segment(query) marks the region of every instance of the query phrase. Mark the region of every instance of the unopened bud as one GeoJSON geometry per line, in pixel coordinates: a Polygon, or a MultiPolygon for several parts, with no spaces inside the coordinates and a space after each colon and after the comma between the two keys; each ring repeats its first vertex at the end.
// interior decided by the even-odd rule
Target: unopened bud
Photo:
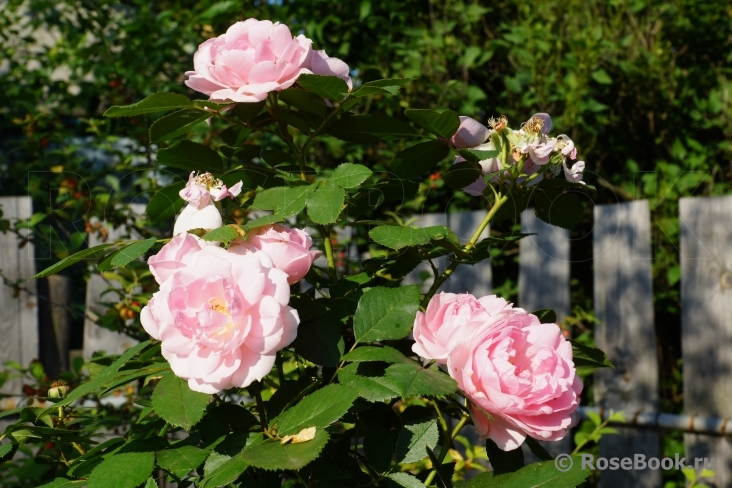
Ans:
{"type": "Polygon", "coordinates": [[[50,398],[65,399],[69,391],[69,387],[64,383],[60,381],[53,382],[51,387],[48,391],[48,397],[50,398]]]}

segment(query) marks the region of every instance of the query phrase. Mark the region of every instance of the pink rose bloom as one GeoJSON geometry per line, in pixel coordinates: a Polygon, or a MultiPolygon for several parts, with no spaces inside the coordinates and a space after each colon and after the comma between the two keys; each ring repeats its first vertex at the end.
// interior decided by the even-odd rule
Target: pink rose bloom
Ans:
{"type": "Polygon", "coordinates": [[[186,187],[179,192],[180,197],[188,203],[176,220],[173,233],[175,235],[195,229],[216,229],[223,225],[222,215],[214,203],[227,197],[234,198],[240,194],[244,182],[240,181],[229,189],[221,181],[216,179],[209,173],[204,173],[197,176],[195,172],[191,172],[186,187]]]}
{"type": "Polygon", "coordinates": [[[324,50],[313,51],[310,69],[313,74],[327,76],[336,76],[345,81],[350,92],[353,88],[353,83],[350,74],[350,70],[347,64],[338,58],[329,57],[324,50]]]}
{"type": "Polygon", "coordinates": [[[550,115],[546,113],[537,113],[532,116],[532,119],[539,119],[543,122],[542,131],[546,136],[550,133],[553,126],[553,123],[550,115]]]}
{"type": "Polygon", "coordinates": [[[288,345],[295,339],[299,320],[297,312],[288,306],[290,290],[285,273],[272,267],[271,259],[264,253],[257,252],[241,255],[229,252],[217,246],[206,246],[199,251],[190,252],[181,259],[185,266],[176,270],[168,277],[141,312],[141,324],[153,338],[162,340],[162,353],[177,376],[187,380],[191,390],[207,393],[215,393],[228,388],[241,388],[263,378],[273,367],[277,351],[288,345]]]}
{"type": "Polygon", "coordinates": [[[451,144],[457,149],[476,148],[487,140],[490,132],[488,128],[474,119],[466,116],[460,116],[460,126],[450,140],[451,144]]]}
{"type": "Polygon", "coordinates": [[[157,254],[150,257],[147,262],[153,275],[158,283],[161,284],[171,276],[177,270],[186,266],[183,262],[183,258],[190,254],[201,250],[209,243],[192,234],[185,232],[174,237],[171,241],[164,245],[157,254]]]}
{"type": "Polygon", "coordinates": [[[585,168],[585,161],[580,161],[576,162],[570,169],[567,165],[566,160],[563,163],[563,168],[565,177],[568,181],[577,182],[575,183],[587,184],[583,181],[583,172],[585,168]]]}
{"type": "MultiPolygon", "coordinates": [[[[494,157],[479,162],[482,169],[482,175],[486,175],[501,170],[501,163],[499,157],[494,157]]],[[[480,196],[487,187],[487,185],[482,176],[474,182],[462,189],[471,196],[480,196]]],[[[487,143],[471,148],[477,150],[494,150],[492,143],[487,143]]],[[[466,160],[460,156],[457,156],[453,164],[456,164],[466,160]]],[[[491,181],[498,181],[499,177],[495,176],[491,181]]]]}
{"type": "Polygon", "coordinates": [[[198,183],[195,179],[195,172],[192,172],[186,185],[179,193],[179,196],[189,204],[200,210],[208,205],[211,200],[209,191],[206,186],[198,183]]]}
{"type": "Polygon", "coordinates": [[[426,359],[432,359],[441,364],[447,363],[450,340],[459,329],[461,335],[469,334],[474,329],[480,326],[493,316],[506,310],[513,310],[510,304],[503,299],[493,295],[477,299],[469,293],[457,294],[443,292],[432,297],[425,312],[417,312],[413,332],[415,343],[412,348],[413,352],[426,359]]]}
{"type": "Polygon", "coordinates": [[[293,229],[281,224],[276,224],[271,226],[266,226],[255,229],[247,235],[245,239],[233,241],[230,251],[235,253],[242,254],[258,251],[262,251],[269,255],[272,260],[274,267],[286,273],[288,284],[294,284],[301,280],[308,272],[314,260],[321,256],[323,252],[316,250],[311,251],[312,239],[308,233],[300,229],[293,229]]]}
{"type": "Polygon", "coordinates": [[[491,438],[502,450],[513,450],[521,445],[527,435],[540,440],[560,440],[577,421],[576,411],[583,385],[575,371],[571,344],[564,338],[557,324],[541,324],[536,316],[515,309],[513,313],[502,313],[494,316],[470,334],[455,334],[447,362],[450,375],[456,380],[460,389],[469,400],[472,417],[477,431],[482,438],[491,438]]]}
{"type": "Polygon", "coordinates": [[[194,70],[185,73],[188,78],[186,85],[195,90],[210,96],[211,100],[221,102],[256,102],[264,100],[269,92],[283,90],[293,85],[301,73],[310,73],[309,67],[312,56],[312,41],[301,34],[294,38],[287,26],[267,20],[261,21],[251,18],[234,24],[225,33],[202,43],[194,56],[194,70]]]}
{"type": "Polygon", "coordinates": [[[576,147],[571,139],[567,135],[562,134],[562,135],[557,136],[557,149],[561,148],[561,153],[562,155],[571,159],[576,159],[577,153],[576,147]]]}

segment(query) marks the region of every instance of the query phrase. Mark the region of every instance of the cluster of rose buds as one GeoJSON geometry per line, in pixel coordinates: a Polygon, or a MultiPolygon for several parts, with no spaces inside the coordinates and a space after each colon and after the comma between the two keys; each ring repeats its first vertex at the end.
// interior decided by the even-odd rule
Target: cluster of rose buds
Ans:
{"type": "Polygon", "coordinates": [[[229,189],[221,180],[215,178],[209,173],[198,174],[191,172],[186,187],[179,192],[180,197],[188,203],[175,223],[174,230],[174,235],[194,229],[213,229],[221,227],[223,223],[220,211],[214,203],[227,197],[234,198],[241,192],[242,184],[241,180],[229,189]]]}
{"type": "Polygon", "coordinates": [[[418,311],[413,330],[414,340],[413,351],[423,357],[447,365],[448,372],[456,381],[460,390],[467,399],[476,430],[482,438],[491,438],[502,450],[514,450],[522,444],[527,435],[540,440],[560,440],[578,420],[576,411],[583,385],[576,373],[571,344],[564,338],[557,324],[542,324],[538,318],[494,295],[477,299],[471,294],[440,293],[431,299],[424,313],[418,311]]]}
{"type": "MultiPolygon", "coordinates": [[[[457,150],[464,149],[499,152],[493,157],[480,161],[483,175],[493,174],[490,182],[509,181],[513,180],[525,186],[532,186],[541,181],[548,172],[555,176],[563,169],[565,177],[568,181],[585,184],[582,180],[585,166],[584,161],[575,161],[570,168],[567,162],[577,160],[577,151],[572,140],[564,134],[554,137],[549,136],[553,124],[550,115],[543,113],[536,113],[519,130],[509,129],[506,117],[489,120],[490,128],[469,117],[460,116],[460,125],[455,135],[449,141],[457,150]]],[[[482,177],[463,189],[469,194],[477,196],[482,194],[487,187],[486,181],[482,177]]],[[[464,161],[463,157],[457,157],[455,163],[464,161]]]]}
{"type": "Polygon", "coordinates": [[[301,74],[312,74],[336,76],[344,80],[351,90],[353,85],[347,64],[336,58],[329,57],[325,52],[312,50],[312,41],[303,35],[293,36],[286,25],[251,18],[234,24],[224,34],[206,41],[200,45],[194,56],[194,70],[186,73],[188,87],[210,96],[211,101],[252,103],[264,100],[270,92],[283,90],[293,85],[301,74]]]}

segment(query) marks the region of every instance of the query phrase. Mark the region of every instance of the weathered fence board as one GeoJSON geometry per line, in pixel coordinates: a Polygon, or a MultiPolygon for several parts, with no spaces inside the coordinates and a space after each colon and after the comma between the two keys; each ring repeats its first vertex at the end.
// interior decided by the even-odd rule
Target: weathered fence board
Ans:
{"type": "MultiPolygon", "coordinates": [[[[732,418],[732,301],[732,196],[711,198],[684,198],[679,201],[681,240],[680,258],[681,270],[683,376],[684,382],[684,409],[686,414],[708,416],[726,419],[732,418]]],[[[702,458],[716,458],[714,483],[703,482],[717,488],[732,486],[732,446],[728,437],[685,434],[687,459],[702,458]]]]}
{"type": "MultiPolygon", "coordinates": [[[[106,329],[97,325],[87,316],[84,325],[83,354],[84,358],[89,359],[95,351],[104,351],[108,354],[121,354],[126,350],[136,344],[135,340],[123,334],[106,329]]],[[[86,299],[86,306],[87,314],[102,315],[107,308],[101,302],[112,301],[112,296],[106,297],[101,294],[112,285],[102,277],[97,274],[91,275],[87,284],[86,299]]],[[[129,237],[124,228],[117,228],[107,227],[108,241],[113,241],[125,236],[129,237]]],[[[145,204],[129,204],[129,211],[132,217],[142,215],[145,211],[145,204]]],[[[95,246],[102,243],[97,234],[89,234],[89,247],[95,246]]]]}
{"type": "MultiPolygon", "coordinates": [[[[533,209],[528,209],[521,214],[521,232],[537,234],[520,239],[519,277],[519,291],[518,306],[528,311],[550,308],[555,311],[559,322],[571,312],[570,296],[570,247],[569,232],[565,229],[547,224],[535,216],[533,209]]],[[[570,453],[572,449],[572,436],[571,432],[563,439],[556,442],[542,442],[543,446],[552,454],[570,453]]],[[[528,461],[535,462],[539,460],[526,447],[523,452],[528,461]]]]}
{"type": "MultiPolygon", "coordinates": [[[[489,259],[473,265],[465,264],[460,265],[438,291],[442,292],[463,293],[469,292],[478,297],[492,294],[492,273],[489,259]]],[[[461,243],[466,244],[485,216],[487,211],[478,211],[459,213],[438,213],[422,214],[414,225],[420,228],[429,226],[444,225],[451,229],[459,238],[461,243]]],[[[404,284],[421,284],[422,292],[426,292],[433,282],[433,272],[429,265],[422,263],[413,271],[405,277],[404,284]],[[429,277],[425,281],[419,276],[425,274],[429,277]]],[[[444,271],[450,263],[446,257],[441,257],[433,261],[440,272],[444,271]]],[[[487,227],[481,235],[481,239],[488,236],[489,230],[487,227]]]]}
{"type": "MultiPolygon", "coordinates": [[[[595,268],[594,279],[594,307],[599,323],[595,330],[596,345],[606,352],[614,364],[616,369],[599,369],[595,374],[595,400],[602,408],[630,411],[658,411],[658,367],[654,329],[650,242],[650,213],[647,201],[641,200],[622,204],[594,206],[595,221],[593,251],[595,268]]],[[[660,438],[656,431],[620,428],[618,436],[604,436],[600,444],[600,455],[607,458],[643,454],[647,457],[660,457],[660,438]]],[[[614,471],[607,470],[602,473],[600,486],[604,488],[655,488],[662,485],[660,470],[614,471]]]]}
{"type": "MultiPolygon", "coordinates": [[[[28,365],[31,360],[39,357],[38,324],[36,282],[25,282],[36,273],[34,247],[30,242],[19,248],[20,239],[16,234],[9,232],[4,234],[0,233],[0,269],[5,277],[12,283],[21,282],[22,287],[28,291],[19,291],[17,297],[10,286],[2,286],[0,293],[0,361],[14,360],[24,366],[28,365]]],[[[3,212],[3,218],[10,220],[31,218],[32,212],[32,203],[30,197],[23,196],[19,197],[0,197],[0,206],[3,212]]],[[[23,386],[21,380],[12,380],[7,382],[1,392],[18,394],[23,386]]]]}

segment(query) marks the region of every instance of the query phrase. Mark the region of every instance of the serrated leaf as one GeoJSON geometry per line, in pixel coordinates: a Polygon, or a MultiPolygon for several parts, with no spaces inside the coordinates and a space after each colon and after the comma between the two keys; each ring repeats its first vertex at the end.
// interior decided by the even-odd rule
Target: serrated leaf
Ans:
{"type": "Polygon", "coordinates": [[[387,471],[391,464],[394,448],[393,440],[389,431],[377,424],[372,424],[368,426],[368,431],[364,438],[363,445],[364,452],[371,466],[379,472],[387,471]]]}
{"type": "Polygon", "coordinates": [[[206,241],[221,242],[226,242],[226,243],[243,236],[243,232],[237,225],[229,224],[210,231],[203,235],[202,239],[206,241]]]}
{"type": "Polygon", "coordinates": [[[51,266],[33,276],[30,280],[46,277],[59,272],[74,264],[86,259],[100,259],[104,257],[104,251],[117,245],[116,243],[108,243],[83,250],[65,258],[51,266]]]}
{"type": "Polygon", "coordinates": [[[390,171],[402,178],[411,178],[420,176],[428,172],[438,163],[446,158],[450,152],[449,146],[442,142],[433,140],[420,143],[403,150],[397,154],[391,162],[389,166],[390,171]]]}
{"type": "Polygon", "coordinates": [[[460,123],[458,115],[454,112],[450,110],[444,110],[441,112],[429,109],[411,109],[405,111],[405,115],[413,122],[421,127],[434,134],[445,139],[450,139],[458,130],[460,123]]]}
{"type": "Polygon", "coordinates": [[[557,318],[556,314],[553,309],[541,309],[530,313],[539,319],[541,323],[548,323],[557,324],[557,318]]]}
{"type": "Polygon", "coordinates": [[[283,216],[277,215],[266,215],[246,223],[242,227],[248,232],[253,229],[259,228],[281,222],[285,220],[283,216]]]}
{"type": "Polygon", "coordinates": [[[279,100],[296,108],[299,110],[323,117],[326,116],[329,110],[321,96],[318,96],[311,92],[296,87],[292,87],[280,92],[279,93],[279,100]]]}
{"type": "Polygon", "coordinates": [[[545,189],[539,192],[534,203],[536,216],[546,223],[570,230],[581,220],[583,212],[583,207],[579,200],[574,194],[545,189]]]}
{"type": "Polygon", "coordinates": [[[349,189],[354,188],[360,185],[372,175],[372,171],[363,165],[351,163],[343,163],[336,168],[329,181],[343,188],[349,189]]]}
{"type": "Polygon", "coordinates": [[[407,488],[423,488],[426,486],[419,479],[407,473],[402,472],[398,473],[393,473],[388,475],[387,478],[400,487],[407,488]]]}
{"type": "Polygon", "coordinates": [[[330,224],[335,222],[340,214],[345,201],[345,190],[330,180],[326,180],[324,184],[320,184],[315,192],[309,194],[307,199],[308,215],[313,222],[317,224],[330,224]]]}
{"type": "Polygon", "coordinates": [[[187,381],[180,378],[171,373],[165,373],[153,392],[152,401],[154,409],[165,421],[174,426],[180,426],[187,430],[200,421],[209,402],[210,395],[193,391],[189,387],[187,381]]]}
{"type": "Polygon", "coordinates": [[[330,435],[323,429],[317,429],[314,440],[296,444],[282,444],[277,440],[268,440],[259,445],[254,449],[248,449],[242,453],[242,458],[250,465],[268,470],[298,470],[317,458],[320,453],[327,443],[330,435]]]}
{"type": "Polygon", "coordinates": [[[381,139],[388,140],[417,136],[416,130],[408,124],[398,119],[382,115],[375,115],[367,114],[344,117],[340,118],[337,124],[333,124],[327,131],[332,135],[343,140],[357,142],[373,142],[381,139]]]}
{"type": "Polygon", "coordinates": [[[398,288],[375,287],[367,291],[359,301],[354,317],[354,333],[357,342],[368,342],[392,339],[400,339],[408,335],[412,328],[419,307],[420,297],[418,285],[411,285],[398,288]]]}
{"type": "Polygon", "coordinates": [[[429,421],[404,426],[397,439],[396,450],[396,457],[398,462],[405,464],[419,461],[427,457],[426,448],[434,449],[439,440],[439,433],[437,425],[437,421],[433,419],[429,421]]]}
{"type": "Polygon", "coordinates": [[[577,372],[583,375],[591,373],[598,368],[606,368],[604,367],[614,368],[614,366],[608,357],[602,350],[584,345],[575,341],[568,341],[572,344],[573,354],[573,361],[577,372]]]}
{"type": "Polygon", "coordinates": [[[157,150],[157,154],[158,162],[164,165],[184,169],[190,171],[206,171],[214,173],[219,173],[223,171],[223,162],[221,158],[215,151],[204,145],[186,140],[184,140],[171,147],[157,150]]]}
{"type": "Polygon", "coordinates": [[[199,123],[211,117],[213,114],[195,109],[186,109],[164,116],[156,120],[150,127],[149,132],[151,142],[159,142],[166,141],[187,133],[193,127],[199,123]]]}
{"type": "Polygon", "coordinates": [[[302,87],[311,92],[335,102],[340,102],[348,92],[348,87],[344,80],[336,76],[328,76],[309,74],[303,74],[298,77],[297,83],[302,87]]]}
{"type": "Polygon", "coordinates": [[[370,230],[369,235],[375,242],[395,250],[401,249],[405,247],[423,245],[429,242],[444,241],[455,246],[459,246],[459,241],[457,237],[451,230],[444,226],[433,226],[422,228],[403,227],[394,225],[382,225],[370,230]]]}
{"type": "Polygon", "coordinates": [[[204,478],[198,485],[199,488],[217,488],[225,486],[229,486],[248,468],[249,463],[242,458],[245,451],[262,444],[264,436],[260,433],[255,433],[248,436],[237,434],[227,437],[224,441],[217,445],[215,449],[206,460],[204,468],[204,478]]]}
{"type": "Polygon", "coordinates": [[[187,203],[179,196],[179,192],[185,187],[186,182],[178,182],[163,188],[155,193],[146,207],[145,214],[150,222],[156,223],[162,220],[173,218],[187,203]]]}
{"type": "Polygon", "coordinates": [[[344,351],[344,341],[341,324],[337,321],[326,318],[300,324],[297,337],[292,345],[298,355],[320,366],[331,367],[337,367],[344,351]]]}
{"type": "Polygon", "coordinates": [[[471,184],[477,180],[482,176],[481,170],[476,167],[475,163],[471,163],[467,161],[463,161],[451,166],[449,170],[442,176],[448,186],[454,190],[459,190],[471,184]]]}
{"type": "Polygon", "coordinates": [[[18,444],[12,443],[7,443],[0,446],[0,464],[13,458],[14,455],[18,448],[18,444]]]}
{"type": "Polygon", "coordinates": [[[510,472],[515,472],[522,468],[525,464],[523,452],[522,448],[520,446],[512,450],[506,451],[498,447],[494,441],[490,438],[486,440],[486,451],[490,461],[494,469],[494,474],[498,475],[510,472]]]}
{"type": "Polygon", "coordinates": [[[170,472],[186,471],[190,472],[198,468],[205,460],[209,454],[208,451],[192,445],[186,445],[162,450],[157,453],[157,462],[160,467],[170,472]]]}
{"type": "Polygon", "coordinates": [[[158,488],[157,482],[151,477],[146,481],[144,488],[158,488]]]}
{"type": "Polygon", "coordinates": [[[109,263],[113,266],[123,266],[136,259],[142,255],[155,245],[157,238],[153,237],[137,242],[136,242],[120,249],[109,263]]]}
{"type": "Polygon", "coordinates": [[[381,361],[391,363],[401,363],[410,364],[415,363],[394,348],[386,346],[382,347],[370,346],[361,346],[345,355],[342,359],[344,361],[358,362],[381,361]]]}
{"type": "Polygon", "coordinates": [[[307,396],[280,415],[277,424],[279,436],[293,435],[305,428],[314,426],[321,429],[336,421],[346,413],[358,396],[356,389],[343,385],[331,384],[307,396]]]}
{"type": "Polygon", "coordinates": [[[372,376],[364,374],[362,370],[364,365],[368,366],[371,363],[354,363],[346,366],[341,369],[338,374],[339,382],[356,389],[360,397],[372,402],[387,401],[401,396],[399,388],[383,375],[372,376]]]}
{"type": "Polygon", "coordinates": [[[463,487],[466,488],[524,488],[528,487],[537,488],[571,488],[580,485],[593,472],[589,470],[581,470],[581,455],[572,456],[573,466],[568,472],[562,472],[557,469],[553,461],[535,463],[525,466],[517,471],[496,476],[491,473],[479,474],[463,487]]]}
{"type": "Polygon", "coordinates": [[[189,107],[192,105],[191,99],[183,95],[174,93],[156,93],[147,97],[141,101],[127,106],[114,106],[109,108],[104,114],[105,117],[109,117],[132,116],[189,107]]]}
{"type": "Polygon", "coordinates": [[[313,185],[306,186],[286,187],[276,187],[265,190],[257,194],[251,207],[262,210],[272,210],[278,215],[285,217],[297,214],[304,209],[309,196],[315,189],[313,185]]]}
{"type": "Polygon", "coordinates": [[[381,95],[386,94],[394,94],[396,90],[389,88],[384,87],[366,86],[362,86],[352,92],[350,96],[353,97],[364,97],[379,94],[381,95]]]}
{"type": "Polygon", "coordinates": [[[58,477],[52,481],[48,483],[39,486],[36,488],[70,488],[82,485],[86,483],[86,480],[72,480],[64,478],[58,477]]]}
{"type": "Polygon", "coordinates": [[[263,101],[251,103],[237,103],[234,110],[238,118],[243,122],[247,123],[249,122],[261,113],[265,106],[267,100],[263,100],[263,101]]]}
{"type": "Polygon", "coordinates": [[[89,476],[88,483],[88,488],[134,488],[143,483],[150,477],[154,469],[155,460],[155,456],[153,452],[128,452],[110,456],[96,466],[89,476]]]}
{"type": "Polygon", "coordinates": [[[417,363],[411,362],[408,364],[392,364],[386,371],[386,377],[391,383],[395,385],[403,398],[415,396],[439,396],[453,394],[457,389],[457,383],[449,376],[436,369],[427,369],[422,367],[417,363]]]}

